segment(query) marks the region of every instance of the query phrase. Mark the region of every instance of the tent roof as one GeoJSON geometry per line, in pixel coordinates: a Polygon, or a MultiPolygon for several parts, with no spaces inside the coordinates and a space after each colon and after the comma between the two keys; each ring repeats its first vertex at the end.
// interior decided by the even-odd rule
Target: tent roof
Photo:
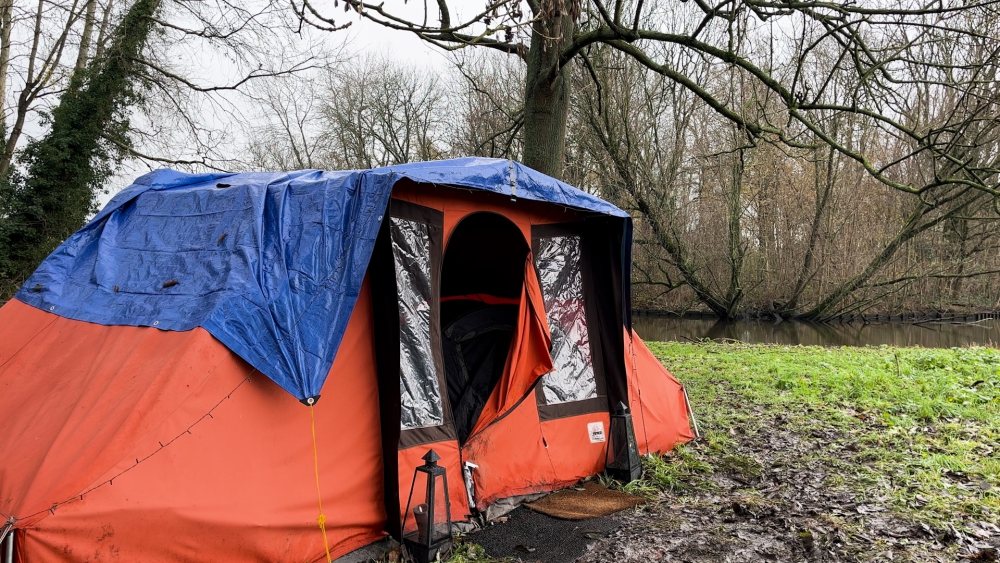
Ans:
{"type": "Polygon", "coordinates": [[[231,174],[188,174],[166,169],[146,174],[116,195],[100,213],[49,256],[16,295],[20,301],[68,318],[106,325],[151,326],[164,330],[186,331],[201,326],[225,345],[300,400],[318,396],[340,344],[359,293],[392,187],[399,179],[492,192],[516,198],[547,202],[624,219],[629,216],[613,205],[511,160],[467,158],[344,172],[305,171],[231,174]]]}

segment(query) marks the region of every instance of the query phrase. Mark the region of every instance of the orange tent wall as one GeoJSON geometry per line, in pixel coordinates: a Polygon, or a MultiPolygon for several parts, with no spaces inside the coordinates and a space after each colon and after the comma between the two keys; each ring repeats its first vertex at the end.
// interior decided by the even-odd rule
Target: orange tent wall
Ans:
{"type": "Polygon", "coordinates": [[[480,466],[474,472],[476,506],[481,510],[496,501],[507,497],[554,490],[573,484],[583,478],[601,472],[604,467],[605,443],[590,443],[587,424],[591,422],[602,422],[607,432],[609,417],[607,413],[596,413],[540,422],[535,397],[533,393],[504,416],[468,441],[463,449],[464,458],[480,466]]]}
{"type": "MultiPolygon", "coordinates": [[[[546,421],[539,421],[536,397],[532,394],[492,424],[470,438],[463,448],[463,458],[480,466],[474,473],[476,505],[481,510],[502,498],[554,490],[571,485],[581,479],[601,472],[604,468],[607,442],[591,443],[588,423],[601,422],[608,436],[609,413],[594,413],[546,421]]],[[[639,337],[626,332],[626,367],[628,372],[631,409],[640,453],[665,452],[694,438],[690,425],[682,386],[651,353],[639,337]]]]}
{"type": "Polygon", "coordinates": [[[695,437],[690,425],[687,404],[682,386],[657,359],[636,334],[625,329],[625,357],[628,379],[630,409],[640,453],[664,453],[679,444],[686,443],[695,437]]]}
{"type": "Polygon", "coordinates": [[[567,486],[585,477],[597,474],[604,470],[607,442],[591,442],[588,428],[588,424],[596,422],[602,423],[607,437],[609,426],[609,413],[603,412],[563,418],[541,422],[541,431],[554,473],[560,486],[567,486]]]}
{"type": "MultiPolygon", "coordinates": [[[[608,436],[609,413],[595,413],[545,421],[539,421],[536,398],[531,394],[527,399],[480,433],[472,436],[463,449],[464,458],[480,466],[474,473],[477,507],[481,510],[500,499],[511,496],[550,491],[571,485],[588,476],[600,473],[604,468],[607,442],[591,443],[588,423],[601,422],[608,436]]],[[[626,355],[624,359],[628,373],[631,409],[640,453],[665,452],[694,438],[690,425],[682,386],[651,353],[639,337],[626,331],[626,355]]]]}
{"type": "MultiPolygon", "coordinates": [[[[49,561],[324,561],[323,538],[315,520],[318,514],[309,410],[202,330],[167,332],[152,328],[110,327],[66,319],[13,300],[0,309],[0,514],[18,517],[19,560],[35,563],[49,561]]],[[[328,537],[334,558],[383,537],[382,466],[370,299],[366,282],[315,412],[319,462],[328,537]]]]}

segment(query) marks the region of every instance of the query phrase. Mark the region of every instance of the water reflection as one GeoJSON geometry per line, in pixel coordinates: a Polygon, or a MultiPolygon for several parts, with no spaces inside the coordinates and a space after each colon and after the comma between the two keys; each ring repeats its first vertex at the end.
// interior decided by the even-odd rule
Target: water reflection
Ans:
{"type": "Polygon", "coordinates": [[[824,324],[787,321],[778,323],[768,322],[740,321],[726,322],[708,319],[682,319],[675,317],[633,316],[633,326],[642,339],[649,341],[684,341],[704,339],[730,339],[750,343],[768,343],[792,345],[851,346],[880,345],[905,346],[919,346],[931,348],[946,348],[972,345],[995,346],[1000,342],[1000,321],[986,320],[971,324],[931,324],[881,323],[877,324],[841,323],[824,324]]]}

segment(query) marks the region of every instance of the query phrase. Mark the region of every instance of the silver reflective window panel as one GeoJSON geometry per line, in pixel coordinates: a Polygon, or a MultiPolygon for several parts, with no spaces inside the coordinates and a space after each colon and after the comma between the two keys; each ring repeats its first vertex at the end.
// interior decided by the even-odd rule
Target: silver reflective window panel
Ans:
{"type": "Polygon", "coordinates": [[[559,236],[539,240],[538,255],[535,260],[540,279],[547,317],[552,338],[552,355],[554,370],[543,377],[542,387],[546,403],[553,404],[583,400],[598,397],[586,319],[582,279],[580,236],[559,236]]]}
{"type": "Polygon", "coordinates": [[[429,227],[423,223],[392,217],[390,227],[395,266],[400,320],[400,369],[401,429],[408,429],[439,425],[443,423],[442,399],[432,353],[430,328],[432,291],[430,270],[431,252],[429,227]]]}

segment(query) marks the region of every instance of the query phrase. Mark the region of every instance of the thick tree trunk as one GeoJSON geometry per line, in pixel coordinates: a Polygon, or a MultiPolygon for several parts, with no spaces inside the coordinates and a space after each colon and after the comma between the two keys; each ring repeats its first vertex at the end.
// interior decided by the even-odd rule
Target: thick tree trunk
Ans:
{"type": "Polygon", "coordinates": [[[523,150],[523,161],[527,166],[556,178],[561,178],[563,169],[566,131],[569,106],[569,78],[558,65],[559,56],[565,45],[571,40],[574,29],[574,22],[568,14],[550,19],[541,18],[533,25],[531,41],[527,57],[527,71],[524,103],[523,150]]]}

